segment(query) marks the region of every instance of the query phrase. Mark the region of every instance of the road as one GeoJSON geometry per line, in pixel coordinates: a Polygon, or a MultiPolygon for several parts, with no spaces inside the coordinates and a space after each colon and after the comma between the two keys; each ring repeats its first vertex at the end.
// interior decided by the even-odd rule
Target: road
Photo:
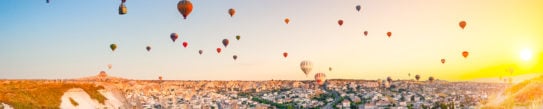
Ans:
{"type": "Polygon", "coordinates": [[[334,101],[332,102],[327,103],[325,107],[322,108],[324,109],[335,109],[333,107],[333,103],[340,102],[339,99],[340,101],[340,97],[338,92],[333,90],[325,90],[329,93],[332,93],[334,97],[334,101]]]}

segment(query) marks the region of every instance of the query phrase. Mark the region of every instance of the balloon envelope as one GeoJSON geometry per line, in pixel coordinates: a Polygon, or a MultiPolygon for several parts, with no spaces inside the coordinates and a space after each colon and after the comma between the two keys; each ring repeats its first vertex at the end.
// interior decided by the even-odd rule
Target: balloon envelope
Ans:
{"type": "Polygon", "coordinates": [[[237,35],[236,38],[238,40],[240,40],[240,35],[237,35]]]}
{"type": "Polygon", "coordinates": [[[170,36],[171,40],[174,42],[178,39],[179,35],[176,33],[171,33],[170,36]]]}
{"type": "Polygon", "coordinates": [[[338,20],[339,27],[340,26],[342,26],[344,22],[344,21],[340,19],[341,20],[338,20]]]}
{"type": "Polygon", "coordinates": [[[284,58],[286,58],[288,55],[288,53],[286,52],[283,53],[284,58]]]}
{"type": "Polygon", "coordinates": [[[469,53],[470,52],[464,51],[463,50],[462,55],[465,59],[466,58],[468,57],[469,53]]]}
{"type": "Polygon", "coordinates": [[[187,48],[188,44],[189,43],[185,41],[185,42],[182,43],[183,47],[186,48],[187,48]]]}
{"type": "Polygon", "coordinates": [[[149,46],[147,46],[146,49],[149,53],[151,49],[151,47],[149,46]]]}
{"type": "Polygon", "coordinates": [[[203,50],[200,50],[198,52],[201,56],[203,52],[203,50]]]}
{"type": "Polygon", "coordinates": [[[109,70],[110,69],[112,68],[112,64],[108,64],[107,66],[109,70]]]}
{"type": "Polygon", "coordinates": [[[364,31],[364,36],[367,36],[368,35],[368,31],[364,31]]]}
{"type": "Polygon", "coordinates": [[[387,32],[387,36],[390,38],[392,34],[391,32],[387,32]]]}
{"type": "Polygon", "coordinates": [[[228,39],[227,39],[223,39],[222,42],[222,43],[226,49],[227,45],[228,47],[229,41],[228,39]]]}
{"type": "Polygon", "coordinates": [[[236,60],[237,60],[238,56],[237,55],[233,55],[233,59],[236,60]]]}
{"type": "Polygon", "coordinates": [[[416,80],[418,81],[420,79],[420,75],[417,74],[415,77],[416,80]]]}
{"type": "Polygon", "coordinates": [[[360,5],[356,5],[356,10],[359,12],[361,10],[361,6],[360,5]]]}
{"type": "Polygon", "coordinates": [[[311,72],[313,64],[312,66],[312,62],[305,60],[301,62],[300,65],[301,69],[306,76],[311,72]]]}
{"type": "Polygon", "coordinates": [[[465,21],[461,21],[460,20],[459,25],[461,28],[462,29],[464,29],[467,24],[467,22],[465,21]]]}
{"type": "Polygon", "coordinates": [[[285,18],[284,21],[286,24],[289,24],[290,20],[289,18],[285,18]]]}
{"type": "Polygon", "coordinates": [[[220,48],[218,48],[216,49],[217,53],[220,53],[222,49],[220,48]]]}
{"type": "Polygon", "coordinates": [[[177,7],[178,10],[183,17],[183,19],[186,19],[191,12],[192,12],[193,6],[191,2],[187,0],[182,0],[178,2],[177,7]]]}
{"type": "Polygon", "coordinates": [[[323,73],[318,73],[316,74],[315,75],[315,80],[318,85],[323,85],[325,83],[326,79],[326,75],[323,73]]]}
{"type": "Polygon", "coordinates": [[[123,15],[127,13],[127,9],[125,5],[123,4],[125,3],[121,3],[121,5],[119,7],[119,15],[123,15]]]}
{"type": "Polygon", "coordinates": [[[441,59],[441,63],[443,64],[447,61],[445,59],[441,59]]]}
{"type": "Polygon", "coordinates": [[[117,46],[116,44],[111,44],[110,47],[111,50],[114,51],[116,50],[117,46]]]}
{"type": "Polygon", "coordinates": [[[232,17],[234,16],[236,12],[235,9],[231,8],[228,10],[229,15],[232,17]]]}

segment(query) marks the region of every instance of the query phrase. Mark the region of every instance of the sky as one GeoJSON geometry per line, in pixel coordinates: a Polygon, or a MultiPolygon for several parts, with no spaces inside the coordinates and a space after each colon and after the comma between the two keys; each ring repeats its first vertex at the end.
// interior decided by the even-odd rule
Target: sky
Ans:
{"type": "Polygon", "coordinates": [[[390,76],[394,79],[412,79],[416,73],[424,79],[433,76],[440,80],[458,81],[543,73],[543,9],[541,0],[357,0],[343,0],[339,1],[317,0],[192,0],[194,9],[185,21],[176,9],[178,0],[161,0],[157,1],[137,0],[127,0],[128,14],[118,15],[119,0],[93,0],[89,1],[67,0],[51,0],[50,4],[37,0],[1,0],[0,5],[0,79],[54,79],[77,78],[95,75],[105,70],[109,75],[134,79],[155,79],[159,76],[174,80],[312,80],[315,73],[324,72],[328,78],[353,79],[383,79],[390,76]],[[302,60],[310,60],[313,64],[313,71],[306,78],[299,66],[302,60]],[[174,32],[181,36],[174,44],[168,36],[174,32]],[[220,41],[226,38],[230,40],[230,44],[225,49],[220,41]],[[230,8],[236,9],[236,13],[232,18],[227,14],[230,8]],[[467,22],[465,29],[461,29],[457,24],[463,20],[467,22]],[[113,43],[119,46],[113,53],[108,46],[113,43]],[[462,51],[467,51],[471,54],[466,58],[462,57],[462,51]],[[219,55],[214,50],[219,47],[224,49],[219,55]],[[359,13],[355,8],[356,4],[363,7],[359,13]],[[340,19],[345,21],[341,27],[336,23],[340,19]],[[189,43],[187,48],[182,47],[183,40],[189,43]],[[152,47],[151,53],[145,50],[146,45],[152,47]],[[289,25],[282,22],[286,18],[290,19],[289,25]],[[289,52],[287,59],[282,56],[283,52],[289,52]],[[389,31],[393,33],[389,39],[385,34],[389,31]],[[235,40],[235,35],[241,35],[241,40],[235,40]],[[232,55],[239,55],[237,60],[232,59],[232,55]],[[200,49],[205,52],[201,55],[197,54],[200,49]],[[369,32],[368,36],[363,35],[364,30],[369,32]],[[107,68],[108,63],[113,65],[112,69],[107,68]],[[446,58],[445,65],[439,61],[446,58]]]}

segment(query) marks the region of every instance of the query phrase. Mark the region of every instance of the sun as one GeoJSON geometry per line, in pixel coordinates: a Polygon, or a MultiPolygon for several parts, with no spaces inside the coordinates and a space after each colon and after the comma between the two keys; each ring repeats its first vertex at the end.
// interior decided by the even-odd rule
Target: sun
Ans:
{"type": "Polygon", "coordinates": [[[533,56],[533,52],[529,49],[525,49],[521,51],[520,54],[520,58],[525,61],[530,61],[531,60],[533,56]]]}

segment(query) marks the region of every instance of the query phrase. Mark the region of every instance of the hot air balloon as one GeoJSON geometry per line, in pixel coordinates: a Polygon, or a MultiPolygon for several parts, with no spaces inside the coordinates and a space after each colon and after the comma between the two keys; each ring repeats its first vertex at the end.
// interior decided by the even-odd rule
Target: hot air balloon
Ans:
{"type": "Polygon", "coordinates": [[[203,50],[199,50],[198,52],[201,56],[203,54],[203,50]]]}
{"type": "Polygon", "coordinates": [[[216,50],[218,54],[219,53],[221,52],[221,48],[217,48],[216,50]]]}
{"type": "Polygon", "coordinates": [[[149,53],[151,49],[151,46],[147,46],[146,49],[149,53]]]}
{"type": "Polygon", "coordinates": [[[121,3],[125,3],[127,1],[125,0],[121,0],[121,3]]]}
{"type": "Polygon", "coordinates": [[[285,52],[283,54],[284,58],[287,58],[288,54],[289,53],[285,52]]]}
{"type": "Polygon", "coordinates": [[[419,81],[420,77],[421,76],[417,74],[415,77],[416,80],[419,81]]]}
{"type": "Polygon", "coordinates": [[[164,77],[160,76],[157,78],[162,81],[164,79],[162,78],[164,77]]]}
{"type": "Polygon", "coordinates": [[[117,47],[117,45],[115,44],[110,44],[110,49],[113,51],[115,51],[117,47]]]}
{"type": "Polygon", "coordinates": [[[222,43],[226,49],[227,45],[228,47],[229,41],[228,39],[227,39],[223,39],[222,42],[222,43]]]}
{"type": "Polygon", "coordinates": [[[46,0],[46,4],[47,2],[49,5],[50,1],[51,0],[46,0]]]}
{"type": "Polygon", "coordinates": [[[392,79],[389,75],[387,78],[387,82],[392,82],[392,79]]]}
{"type": "Polygon", "coordinates": [[[431,82],[433,82],[434,81],[434,77],[432,76],[430,76],[428,80],[431,82]]]}
{"type": "Polygon", "coordinates": [[[461,28],[462,29],[464,29],[467,24],[466,21],[461,21],[460,20],[459,25],[461,28]]]}
{"type": "Polygon", "coordinates": [[[109,70],[110,69],[112,68],[112,64],[108,64],[107,66],[109,70]]]}
{"type": "Polygon", "coordinates": [[[185,41],[185,42],[182,43],[183,47],[186,48],[187,48],[188,44],[189,43],[185,41]]]}
{"type": "Polygon", "coordinates": [[[361,6],[360,5],[356,5],[356,10],[359,12],[361,10],[361,6]]]}
{"type": "Polygon", "coordinates": [[[233,59],[236,60],[237,60],[238,56],[237,55],[233,55],[233,59]]]}
{"type": "Polygon", "coordinates": [[[389,38],[391,37],[392,33],[390,32],[388,32],[386,33],[389,38]]]}
{"type": "Polygon", "coordinates": [[[368,31],[364,31],[364,36],[367,36],[368,35],[368,31]]]}
{"type": "Polygon", "coordinates": [[[240,40],[241,36],[240,38],[240,35],[237,35],[236,38],[238,40],[240,40]]]}
{"type": "Polygon", "coordinates": [[[191,2],[187,0],[180,0],[177,5],[177,8],[180,13],[183,17],[183,19],[186,19],[191,12],[192,12],[193,6],[191,2]]]}
{"type": "Polygon", "coordinates": [[[326,75],[323,73],[318,73],[316,74],[315,75],[315,80],[318,85],[323,85],[325,83],[326,79],[326,75]]]}
{"type": "Polygon", "coordinates": [[[332,67],[329,67],[329,71],[332,71],[332,67]]]}
{"type": "Polygon", "coordinates": [[[123,4],[125,3],[121,3],[121,5],[119,7],[119,15],[122,15],[127,14],[127,9],[125,5],[123,4]]]}
{"type": "Polygon", "coordinates": [[[289,24],[290,20],[289,18],[285,18],[284,21],[286,24],[289,24]]]}
{"type": "Polygon", "coordinates": [[[311,71],[312,69],[312,63],[309,61],[305,60],[301,62],[300,65],[301,69],[304,73],[306,76],[306,78],[311,71]]]}
{"type": "Polygon", "coordinates": [[[465,59],[466,58],[468,57],[469,53],[470,52],[464,51],[463,50],[462,55],[465,59]]]}
{"type": "Polygon", "coordinates": [[[445,59],[441,59],[441,63],[443,64],[447,61],[445,59]]]}
{"type": "Polygon", "coordinates": [[[178,39],[179,35],[176,33],[171,33],[170,37],[173,42],[174,42],[178,39]]]}
{"type": "Polygon", "coordinates": [[[408,74],[409,78],[411,75],[409,72],[408,74]]]}
{"type": "Polygon", "coordinates": [[[338,20],[339,27],[340,26],[342,26],[344,21],[340,19],[341,20],[338,20]]]}
{"type": "Polygon", "coordinates": [[[233,17],[236,12],[235,9],[231,8],[228,10],[229,15],[232,17],[233,17]]]}

